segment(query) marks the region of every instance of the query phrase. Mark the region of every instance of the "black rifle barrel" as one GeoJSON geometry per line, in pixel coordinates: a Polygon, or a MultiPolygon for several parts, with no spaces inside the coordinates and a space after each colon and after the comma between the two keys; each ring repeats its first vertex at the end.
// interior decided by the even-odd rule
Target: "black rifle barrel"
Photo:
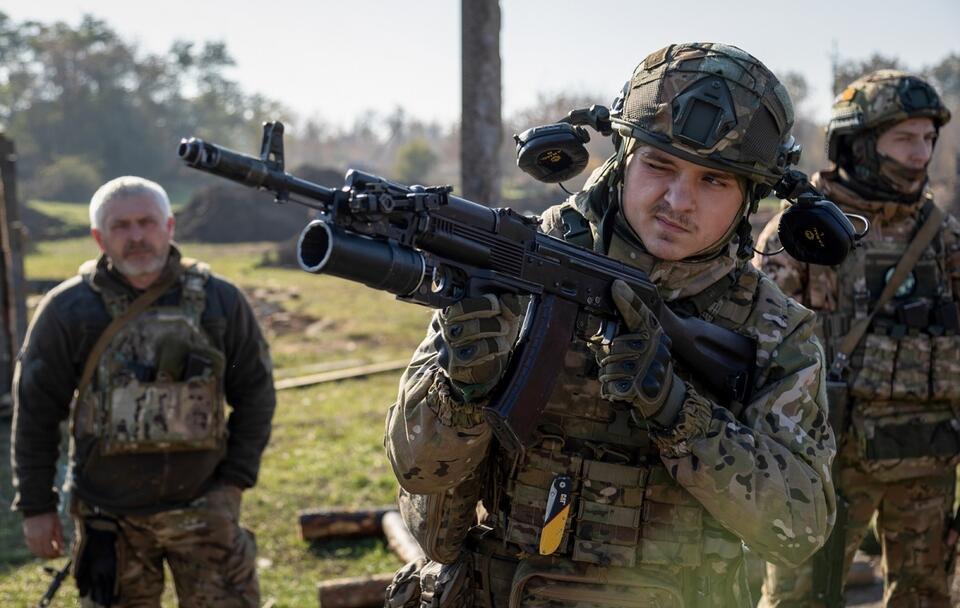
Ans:
{"type": "Polygon", "coordinates": [[[321,186],[296,177],[273,167],[267,161],[247,155],[196,138],[182,139],[178,147],[178,155],[190,167],[238,182],[246,186],[269,190],[279,193],[298,194],[326,204],[332,203],[337,190],[321,186]]]}

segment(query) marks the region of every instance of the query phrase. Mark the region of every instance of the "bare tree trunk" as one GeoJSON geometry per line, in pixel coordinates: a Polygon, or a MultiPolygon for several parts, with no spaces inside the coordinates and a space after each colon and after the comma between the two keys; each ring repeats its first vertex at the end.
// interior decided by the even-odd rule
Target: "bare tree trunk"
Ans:
{"type": "Polygon", "coordinates": [[[26,329],[25,282],[23,260],[23,241],[16,187],[15,164],[16,156],[14,142],[0,135],[0,218],[0,325],[0,410],[0,415],[9,410],[11,403],[11,390],[14,360],[24,338],[26,329]]]}
{"type": "Polygon", "coordinates": [[[501,63],[499,49],[500,25],[500,9],[498,0],[461,0],[462,98],[460,155],[462,192],[464,197],[481,203],[494,204],[500,200],[500,175],[498,157],[502,134],[501,111],[501,63]]]}

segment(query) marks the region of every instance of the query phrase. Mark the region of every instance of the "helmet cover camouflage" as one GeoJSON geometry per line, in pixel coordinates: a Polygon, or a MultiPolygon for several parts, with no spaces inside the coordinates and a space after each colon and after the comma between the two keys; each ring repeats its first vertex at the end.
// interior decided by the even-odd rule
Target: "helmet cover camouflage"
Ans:
{"type": "Polygon", "coordinates": [[[910,118],[930,117],[938,129],[950,120],[950,113],[933,87],[922,79],[901,71],[885,69],[876,71],[858,79],[845,88],[837,97],[834,103],[827,131],[827,145],[828,159],[837,163],[841,148],[840,141],[845,136],[873,129],[879,129],[910,118]]]}
{"type": "Polygon", "coordinates": [[[615,103],[613,123],[622,137],[635,139],[692,162],[740,175],[755,183],[773,185],[787,167],[798,160],[799,150],[790,134],[794,119],[793,105],[785,88],[771,71],[756,58],[736,47],[717,43],[686,43],[668,46],[651,54],[639,64],[624,88],[622,105],[615,103]]]}

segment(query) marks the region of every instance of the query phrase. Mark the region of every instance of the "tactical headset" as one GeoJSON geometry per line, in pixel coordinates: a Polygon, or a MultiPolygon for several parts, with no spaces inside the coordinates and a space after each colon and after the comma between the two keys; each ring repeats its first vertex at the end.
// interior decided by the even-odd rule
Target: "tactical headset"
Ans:
{"type": "MultiPolygon", "coordinates": [[[[810,183],[805,174],[795,170],[785,170],[778,182],[772,188],[762,184],[752,192],[751,212],[755,211],[758,201],[772,192],[778,197],[790,201],[791,205],[781,216],[778,228],[782,249],[772,252],[758,252],[764,255],[773,255],[785,251],[794,258],[805,263],[833,266],[840,264],[869,230],[869,222],[862,216],[844,213],[832,202],[823,197],[810,183]],[[861,221],[865,228],[858,234],[848,216],[861,221]]],[[[585,144],[590,141],[590,136],[585,126],[589,126],[603,136],[610,136],[616,150],[620,146],[620,135],[613,129],[612,120],[618,112],[618,99],[614,104],[613,117],[610,109],[597,105],[572,111],[558,123],[530,128],[514,137],[517,147],[517,166],[539,182],[557,183],[566,191],[561,183],[581,173],[587,165],[589,157],[585,144]]],[[[794,164],[799,158],[799,146],[791,146],[791,150],[785,153],[785,165],[794,164]]],[[[692,113],[703,106],[702,102],[689,108],[692,113]]]]}

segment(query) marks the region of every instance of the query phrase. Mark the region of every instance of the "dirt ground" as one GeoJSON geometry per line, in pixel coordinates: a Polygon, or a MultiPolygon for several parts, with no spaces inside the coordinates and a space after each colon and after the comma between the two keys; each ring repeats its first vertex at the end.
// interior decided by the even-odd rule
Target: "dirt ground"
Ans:
{"type": "MultiPolygon", "coordinates": [[[[290,202],[280,205],[271,202],[271,194],[220,180],[213,180],[210,185],[197,191],[184,208],[177,213],[177,238],[182,241],[194,241],[210,243],[262,242],[267,241],[280,242],[297,235],[312,216],[313,212],[306,207],[290,202]]],[[[306,166],[302,166],[291,172],[296,176],[328,187],[339,187],[343,180],[343,174],[337,170],[306,166]]]]}
{"type": "Polygon", "coordinates": [[[284,303],[301,298],[297,288],[278,288],[258,287],[244,289],[245,294],[250,302],[256,317],[265,334],[270,338],[278,335],[296,332],[302,333],[318,320],[313,317],[300,313],[289,311],[284,307],[284,303]]]}

